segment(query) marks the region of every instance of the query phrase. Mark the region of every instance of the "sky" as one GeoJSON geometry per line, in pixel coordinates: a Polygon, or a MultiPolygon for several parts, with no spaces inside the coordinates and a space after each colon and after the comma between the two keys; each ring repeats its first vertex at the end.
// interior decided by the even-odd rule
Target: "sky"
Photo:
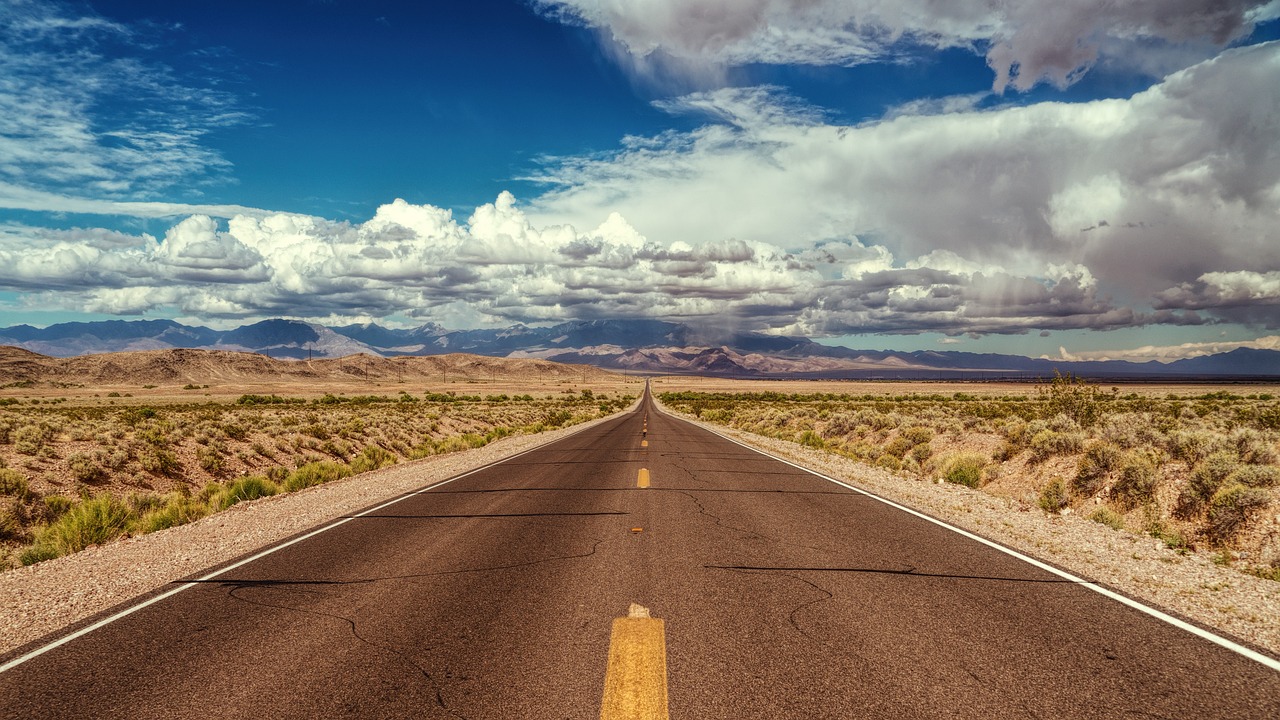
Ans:
{"type": "Polygon", "coordinates": [[[713,328],[788,334],[863,349],[995,352],[1069,359],[1169,360],[1245,347],[1280,347],[1280,0],[473,0],[445,3],[378,0],[259,0],[107,1],[0,0],[0,325],[163,318],[221,328],[279,316],[332,325],[369,321],[400,328],[435,322],[454,329],[616,318],[653,318],[713,328]]]}

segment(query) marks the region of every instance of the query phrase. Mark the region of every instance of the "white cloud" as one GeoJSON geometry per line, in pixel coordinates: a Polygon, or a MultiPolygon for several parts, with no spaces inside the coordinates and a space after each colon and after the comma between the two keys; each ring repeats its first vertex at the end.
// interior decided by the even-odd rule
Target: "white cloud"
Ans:
{"type": "Polygon", "coordinates": [[[211,131],[243,122],[247,117],[228,93],[185,83],[168,66],[147,59],[149,38],[103,18],[73,14],[71,6],[34,0],[10,0],[0,5],[0,179],[6,208],[31,209],[33,203],[52,201],[65,194],[73,205],[81,197],[129,200],[180,184],[187,190],[222,176],[231,166],[220,154],[203,144],[211,131]],[[121,47],[133,55],[121,55],[121,47]]]}
{"type": "MultiPolygon", "coordinates": [[[[926,116],[901,116],[852,128],[818,122],[813,111],[790,114],[794,101],[775,103],[776,91],[717,90],[664,104],[722,120],[693,131],[632,139],[612,157],[569,158],[544,170],[552,191],[535,201],[532,215],[541,222],[581,224],[606,212],[619,211],[653,240],[697,245],[721,237],[789,249],[798,261],[845,270],[822,276],[855,282],[881,271],[901,282],[924,283],[900,271],[923,267],[964,276],[984,275],[984,290],[935,296],[937,308],[959,302],[949,312],[989,318],[972,326],[983,333],[1022,327],[1116,327],[1149,321],[1199,323],[1198,308],[1224,319],[1275,325],[1275,309],[1259,310],[1267,293],[1242,295],[1253,313],[1226,314],[1221,304],[1170,291],[1190,283],[1191,293],[1216,292],[1209,281],[1229,277],[1241,282],[1257,277],[1211,273],[1280,272],[1280,93],[1280,42],[1233,50],[1176,74],[1133,98],[1072,104],[1057,103],[926,116]],[[1015,313],[1038,307],[1034,314],[995,322],[1002,301],[1015,313]],[[824,262],[821,256],[835,248],[849,255],[824,262]],[[1036,279],[1041,291],[1015,279],[1036,279]]],[[[877,313],[843,301],[813,307],[799,328],[881,327],[877,313]]],[[[841,292],[873,293],[868,286],[841,292]]],[[[916,319],[934,324],[926,312],[916,319]]]]}
{"type": "Polygon", "coordinates": [[[1065,348],[1060,348],[1058,359],[1069,361],[1091,361],[1124,360],[1135,362],[1144,362],[1153,361],[1166,362],[1225,353],[1241,348],[1280,350],[1280,336],[1271,335],[1251,340],[1236,341],[1196,342],[1162,346],[1149,345],[1130,349],[1068,352],[1065,348]]]}
{"type": "Polygon", "coordinates": [[[1115,311],[1068,271],[1055,278],[1016,277],[941,251],[899,265],[887,248],[851,240],[829,242],[804,253],[793,253],[766,242],[720,237],[698,242],[649,240],[615,212],[591,232],[566,224],[535,224],[506,192],[459,224],[448,210],[397,200],[381,207],[369,221],[356,225],[297,215],[236,216],[223,227],[208,216],[194,215],[170,227],[161,238],[123,235],[95,229],[56,231],[9,226],[0,231],[0,288],[23,290],[31,305],[124,315],[163,313],[215,319],[283,316],[319,319],[407,316],[462,324],[551,321],[573,318],[652,317],[813,334],[841,334],[855,327],[863,331],[1020,332],[1028,323],[1051,328],[1137,322],[1131,312],[1109,320],[1115,311]]]}
{"type": "Polygon", "coordinates": [[[726,67],[754,64],[851,65],[893,59],[915,47],[981,49],[995,74],[993,88],[999,92],[1009,85],[1024,90],[1043,80],[1065,87],[1101,60],[1148,70],[1174,70],[1210,56],[1217,49],[1252,30],[1253,23],[1276,16],[1278,3],[1259,0],[1129,0],[1119,3],[1109,0],[1033,0],[994,3],[986,0],[626,0],[534,0],[550,16],[599,29],[607,46],[639,74],[679,73],[713,78],[726,67]],[[1184,62],[1175,68],[1166,65],[1175,55],[1184,62]]]}

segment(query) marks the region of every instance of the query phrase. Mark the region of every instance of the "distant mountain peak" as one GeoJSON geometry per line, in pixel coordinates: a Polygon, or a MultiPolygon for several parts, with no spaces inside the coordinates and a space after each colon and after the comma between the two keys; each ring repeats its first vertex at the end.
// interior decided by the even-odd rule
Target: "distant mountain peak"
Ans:
{"type": "Polygon", "coordinates": [[[21,325],[0,329],[0,343],[45,355],[65,357],[118,351],[180,348],[240,350],[268,354],[275,358],[316,359],[362,353],[385,356],[428,355],[462,352],[493,356],[529,357],[639,371],[770,377],[887,378],[953,378],[982,377],[1049,378],[1057,371],[1085,377],[1225,377],[1280,378],[1280,351],[1242,347],[1223,353],[1168,363],[1111,361],[1072,362],[988,353],[945,351],[888,352],[823,345],[803,337],[702,328],[648,318],[575,320],[541,328],[518,323],[502,328],[451,331],[432,321],[409,329],[388,328],[374,321],[335,327],[277,317],[223,331],[166,320],[120,320],[62,323],[44,328],[21,325]]]}

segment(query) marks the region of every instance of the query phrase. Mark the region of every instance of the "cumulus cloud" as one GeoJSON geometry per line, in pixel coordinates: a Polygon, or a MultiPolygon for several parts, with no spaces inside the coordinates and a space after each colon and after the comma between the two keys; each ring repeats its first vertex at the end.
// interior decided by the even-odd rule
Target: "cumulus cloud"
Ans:
{"type": "Polygon", "coordinates": [[[1277,3],[1264,0],[1131,0],[1119,3],[1108,0],[993,2],[984,0],[645,0],[532,0],[552,17],[598,29],[615,53],[639,73],[677,72],[711,77],[725,67],[755,64],[851,65],[893,59],[915,47],[942,48],[961,47],[983,52],[995,75],[993,86],[997,92],[1010,85],[1023,91],[1044,80],[1065,87],[1101,60],[1148,70],[1161,67],[1177,55],[1190,65],[1187,51],[1211,52],[1250,32],[1255,22],[1276,16],[1277,3]]]}
{"type": "Polygon", "coordinates": [[[721,89],[663,103],[671,111],[688,111],[717,120],[690,132],[629,139],[618,153],[552,162],[538,178],[552,189],[533,204],[535,218],[574,223],[616,209],[651,238],[697,245],[715,237],[784,248],[828,281],[849,283],[793,327],[841,332],[863,327],[909,329],[940,325],[936,311],[984,333],[1018,328],[1116,327],[1147,322],[1201,323],[1214,318],[1275,326],[1274,273],[1280,270],[1280,96],[1268,90],[1280,85],[1280,43],[1234,49],[1171,76],[1131,98],[1072,104],[1052,103],[935,115],[901,115],[854,127],[830,125],[811,110],[793,114],[794,100],[777,101],[777,89],[721,89]],[[878,272],[882,281],[923,288],[931,311],[886,323],[870,302],[878,291],[866,282],[878,272]],[[983,280],[983,293],[940,275],[930,284],[902,271],[917,267],[983,280]]]}
{"type": "Polygon", "coordinates": [[[121,315],[176,314],[213,319],[283,316],[329,320],[401,315],[458,324],[557,321],[572,318],[656,317],[804,334],[835,335],[851,332],[1023,332],[1028,328],[1112,327],[1144,322],[1140,314],[1117,307],[1097,293],[1086,269],[1065,267],[1039,277],[1021,277],[941,251],[900,262],[885,247],[852,240],[832,241],[799,253],[762,241],[722,237],[700,242],[650,240],[615,212],[592,230],[579,230],[571,224],[535,224],[506,192],[459,223],[447,209],[397,200],[379,208],[372,219],[358,225],[299,215],[236,216],[224,225],[207,216],[194,215],[170,227],[161,238],[113,233],[99,229],[51,230],[10,226],[0,229],[0,289],[23,290],[31,304],[121,315]]]}
{"type": "Polygon", "coordinates": [[[5,207],[56,211],[62,208],[32,205],[56,200],[62,194],[111,200],[131,200],[181,183],[189,187],[222,176],[230,164],[203,141],[215,129],[244,122],[247,117],[228,93],[183,82],[168,66],[147,59],[147,45],[152,39],[133,29],[94,16],[75,13],[70,5],[36,0],[11,0],[0,5],[0,188],[5,207]]]}

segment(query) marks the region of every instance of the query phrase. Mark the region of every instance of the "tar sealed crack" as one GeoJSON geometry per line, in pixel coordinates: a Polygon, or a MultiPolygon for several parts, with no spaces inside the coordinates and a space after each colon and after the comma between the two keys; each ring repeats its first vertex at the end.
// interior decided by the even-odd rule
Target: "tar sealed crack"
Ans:
{"type": "Polygon", "coordinates": [[[239,602],[336,620],[345,624],[354,639],[367,646],[392,655],[414,668],[426,681],[437,706],[452,717],[466,720],[466,716],[449,706],[444,697],[444,689],[428,668],[419,663],[414,657],[392,645],[376,642],[362,635],[357,621],[352,618],[333,613],[246,597],[243,591],[254,589],[274,589],[293,594],[318,595],[316,587],[370,584],[395,580],[414,580],[431,577],[496,571],[527,567],[556,561],[586,558],[595,554],[604,540],[597,538],[588,552],[555,556],[519,563],[416,574],[339,581],[335,580],[251,580],[221,579],[202,581],[203,584],[218,584],[227,588],[229,597],[239,602]]]}

